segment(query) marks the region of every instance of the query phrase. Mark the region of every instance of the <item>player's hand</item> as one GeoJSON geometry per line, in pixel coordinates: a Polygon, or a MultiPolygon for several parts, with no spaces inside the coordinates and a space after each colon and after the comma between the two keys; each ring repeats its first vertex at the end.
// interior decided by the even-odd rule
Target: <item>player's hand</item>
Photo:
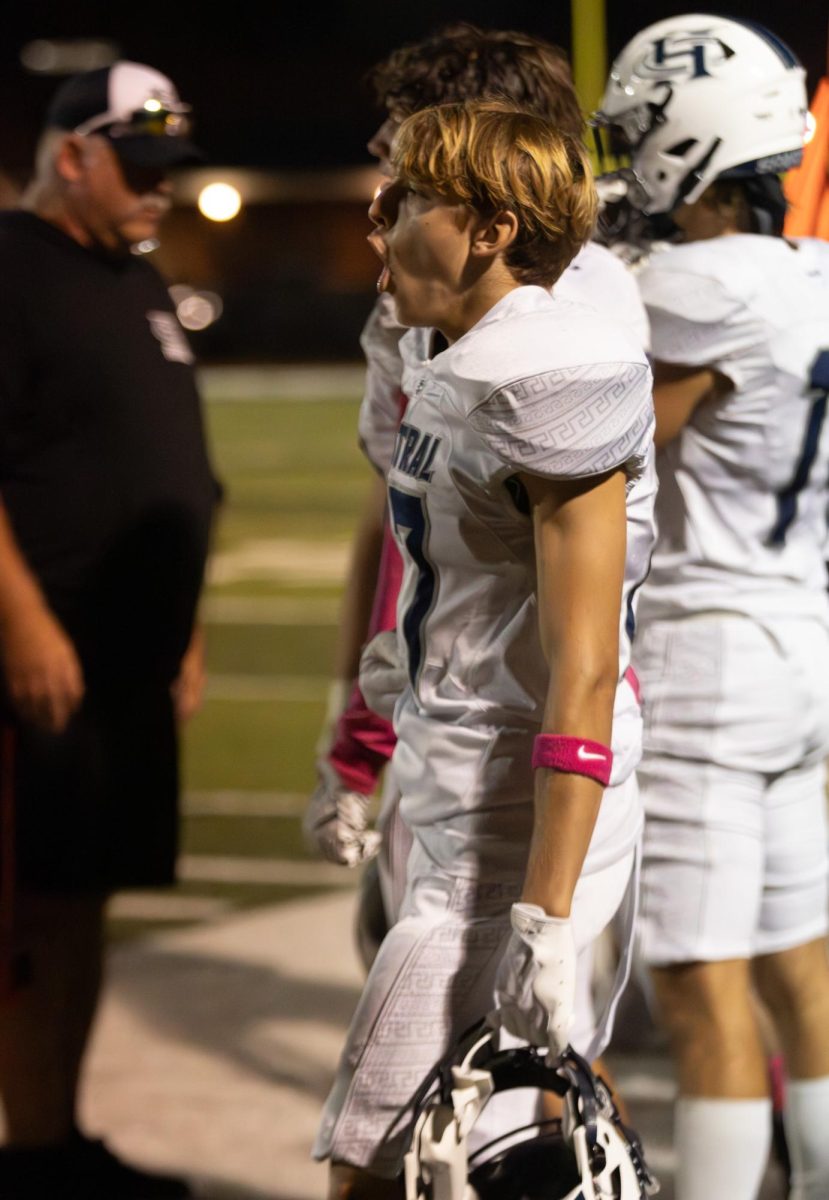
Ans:
{"type": "Polygon", "coordinates": [[[45,606],[35,606],[14,615],[0,626],[0,645],[7,688],[12,702],[22,717],[44,731],[57,734],[62,732],[81,703],[85,688],[82,668],[73,644],[58,621],[45,606]]]}
{"type": "Polygon", "coordinates": [[[513,932],[496,979],[496,1000],[500,1022],[508,1032],[536,1046],[548,1046],[550,1058],[556,1058],[566,1049],[575,1014],[576,954],[571,919],[549,917],[539,905],[518,903],[512,906],[511,917],[513,932]]]}
{"type": "Polygon", "coordinates": [[[400,654],[396,630],[378,633],[362,650],[359,667],[359,686],[368,707],[386,720],[391,720],[397,700],[408,684],[407,667],[400,654]]]}
{"type": "Polygon", "coordinates": [[[309,846],[329,861],[350,867],[355,867],[373,858],[379,850],[382,835],[368,827],[368,798],[360,793],[347,789],[328,764],[319,764],[320,781],[309,801],[303,821],[303,830],[309,846]]]}
{"type": "Polygon", "coordinates": [[[204,630],[200,624],[195,626],[190,642],[181,662],[178,674],[171,687],[177,721],[182,723],[190,719],[202,707],[206,685],[205,650],[204,630]]]}

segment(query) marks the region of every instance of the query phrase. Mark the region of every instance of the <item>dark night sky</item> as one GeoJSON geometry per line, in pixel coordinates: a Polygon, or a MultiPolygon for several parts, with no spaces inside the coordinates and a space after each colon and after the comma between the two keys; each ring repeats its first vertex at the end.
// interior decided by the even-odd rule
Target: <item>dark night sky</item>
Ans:
{"type": "MultiPolygon", "coordinates": [[[[19,171],[27,166],[41,116],[56,80],[28,75],[19,65],[19,48],[33,38],[56,36],[105,36],[118,42],[123,56],[150,63],[170,74],[196,111],[199,140],[215,164],[253,164],[275,167],[325,166],[365,162],[364,142],[376,123],[371,98],[361,81],[368,67],[399,43],[419,38],[449,20],[468,19],[485,26],[524,29],[570,46],[570,3],[521,0],[420,1],[407,6],[390,0],[346,0],[333,8],[298,1],[270,7],[215,2],[211,13],[206,4],[136,4],[83,0],[61,5],[34,0],[13,7],[3,4],[0,96],[0,165],[19,171]]],[[[825,67],[827,22],[824,5],[788,5],[784,21],[779,0],[735,1],[719,11],[762,21],[790,43],[809,69],[811,87],[825,67]]],[[[611,56],[640,27],[662,17],[689,10],[687,4],[608,2],[608,37],[611,56]]]]}

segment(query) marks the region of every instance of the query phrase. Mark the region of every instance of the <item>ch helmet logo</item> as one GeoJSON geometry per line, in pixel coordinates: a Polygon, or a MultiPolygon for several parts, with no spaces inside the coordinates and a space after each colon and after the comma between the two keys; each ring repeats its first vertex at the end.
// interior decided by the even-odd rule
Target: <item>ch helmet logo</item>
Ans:
{"type": "Polygon", "coordinates": [[[704,31],[696,32],[675,32],[656,38],[634,67],[634,73],[643,79],[652,76],[666,81],[687,80],[712,76],[723,63],[734,56],[735,52],[720,38],[704,31]]]}

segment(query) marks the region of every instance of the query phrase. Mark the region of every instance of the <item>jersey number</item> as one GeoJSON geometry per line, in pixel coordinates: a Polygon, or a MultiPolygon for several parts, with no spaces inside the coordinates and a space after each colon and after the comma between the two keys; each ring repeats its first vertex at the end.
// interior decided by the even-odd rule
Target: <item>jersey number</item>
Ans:
{"type": "Polygon", "coordinates": [[[803,445],[791,483],[777,495],[778,516],[769,538],[769,546],[780,546],[784,544],[787,533],[797,514],[797,497],[806,485],[818,450],[821,431],[825,420],[829,398],[829,349],[819,353],[814,362],[809,380],[809,388],[815,393],[810,409],[803,445]]]}
{"type": "Polygon", "coordinates": [[[388,489],[394,530],[401,536],[408,553],[419,570],[413,598],[404,616],[402,627],[408,650],[410,680],[414,688],[423,657],[423,624],[434,599],[436,580],[435,571],[425,554],[425,545],[428,522],[425,505],[423,498],[400,490],[392,486],[388,489]]]}

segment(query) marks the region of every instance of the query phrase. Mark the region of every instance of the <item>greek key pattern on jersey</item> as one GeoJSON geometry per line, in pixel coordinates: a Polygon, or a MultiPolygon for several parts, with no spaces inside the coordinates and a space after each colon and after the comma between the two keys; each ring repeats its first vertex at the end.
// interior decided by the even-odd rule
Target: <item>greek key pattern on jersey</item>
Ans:
{"type": "Polygon", "coordinates": [[[495,975],[510,933],[509,914],[510,904],[521,895],[521,879],[509,878],[488,884],[455,879],[442,920],[402,919],[389,935],[381,951],[380,970],[375,968],[351,1029],[344,1057],[349,1084],[340,1112],[328,1115],[331,1157],[391,1174],[398,1170],[411,1137],[411,1100],[440,1057],[463,1031],[493,1008],[495,975]]]}
{"type": "Polygon", "coordinates": [[[513,383],[493,393],[469,416],[470,423],[504,461],[555,477],[580,476],[600,473],[626,463],[632,477],[642,470],[646,436],[652,421],[651,379],[647,367],[636,363],[602,364],[603,374],[597,377],[595,364],[564,368],[513,383]]]}

